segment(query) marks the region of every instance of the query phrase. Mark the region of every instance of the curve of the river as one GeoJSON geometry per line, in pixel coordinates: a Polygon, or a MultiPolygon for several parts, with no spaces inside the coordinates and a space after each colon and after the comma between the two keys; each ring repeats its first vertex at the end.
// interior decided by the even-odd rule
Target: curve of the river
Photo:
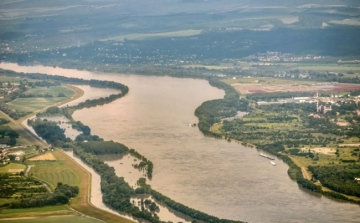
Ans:
{"type": "Polygon", "coordinates": [[[91,79],[111,80],[129,85],[130,90],[128,95],[107,105],[76,111],[73,117],[87,125],[92,129],[92,133],[100,136],[105,139],[117,141],[135,149],[154,163],[154,172],[151,184],[153,188],[179,202],[218,217],[253,222],[357,222],[360,218],[359,205],[339,202],[325,197],[312,194],[299,188],[296,183],[290,180],[287,174],[287,165],[276,159],[276,166],[272,166],[267,159],[260,157],[258,150],[242,146],[238,143],[204,137],[197,128],[188,127],[188,123],[197,123],[194,111],[202,102],[224,96],[224,92],[210,86],[206,81],[201,80],[132,75],[108,74],[39,66],[27,67],[21,67],[15,64],[0,64],[0,68],[12,70],[19,72],[34,72],[91,79]]]}

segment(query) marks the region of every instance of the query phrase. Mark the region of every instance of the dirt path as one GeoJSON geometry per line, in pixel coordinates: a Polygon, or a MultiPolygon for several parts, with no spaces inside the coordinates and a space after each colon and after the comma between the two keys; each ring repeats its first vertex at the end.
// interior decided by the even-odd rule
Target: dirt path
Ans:
{"type": "Polygon", "coordinates": [[[0,111],[4,117],[10,121],[9,126],[12,129],[17,132],[18,132],[19,135],[27,141],[28,141],[29,145],[38,145],[43,148],[48,147],[50,146],[47,144],[35,135],[29,130],[25,127],[23,126],[19,120],[15,120],[6,114],[4,112],[0,111]]]}
{"type": "Polygon", "coordinates": [[[301,168],[302,172],[304,178],[308,180],[311,180],[311,177],[308,172],[306,168],[302,166],[301,168]]]}
{"type": "Polygon", "coordinates": [[[304,178],[308,180],[311,180],[311,176],[308,171],[306,167],[302,166],[297,160],[292,158],[293,157],[290,157],[293,162],[299,167],[300,167],[304,178]]]}

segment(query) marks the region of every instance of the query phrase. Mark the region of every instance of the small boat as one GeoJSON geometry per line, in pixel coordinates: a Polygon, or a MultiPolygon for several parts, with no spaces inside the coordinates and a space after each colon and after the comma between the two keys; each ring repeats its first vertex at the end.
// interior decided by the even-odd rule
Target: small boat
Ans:
{"type": "Polygon", "coordinates": [[[274,166],[276,166],[276,163],[272,161],[270,161],[270,165],[271,164],[274,166]]]}

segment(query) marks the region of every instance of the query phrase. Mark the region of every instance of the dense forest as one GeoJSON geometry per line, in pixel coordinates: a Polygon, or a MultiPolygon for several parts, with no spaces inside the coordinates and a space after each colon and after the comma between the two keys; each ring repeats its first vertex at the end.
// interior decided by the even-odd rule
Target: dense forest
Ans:
{"type": "Polygon", "coordinates": [[[84,152],[89,153],[96,155],[111,154],[123,154],[128,152],[129,151],[128,147],[127,147],[120,143],[116,143],[112,141],[89,141],[91,142],[78,143],[79,146],[81,146],[84,152]]]}
{"type": "Polygon", "coordinates": [[[360,166],[353,164],[354,165],[338,166],[309,166],[309,170],[313,173],[315,179],[317,179],[325,186],[335,191],[348,195],[360,197],[360,183],[353,179],[360,176],[360,166]]]}
{"type": "Polygon", "coordinates": [[[38,119],[33,120],[29,119],[28,120],[28,125],[32,126],[34,129],[37,135],[38,135],[42,138],[48,143],[55,146],[61,146],[62,144],[70,141],[70,139],[65,136],[65,130],[60,128],[57,124],[56,122],[38,119]]]}

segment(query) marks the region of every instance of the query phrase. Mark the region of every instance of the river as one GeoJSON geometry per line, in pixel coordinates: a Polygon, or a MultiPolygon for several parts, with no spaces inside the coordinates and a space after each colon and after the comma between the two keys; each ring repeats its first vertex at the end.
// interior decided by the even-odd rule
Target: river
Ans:
{"type": "Polygon", "coordinates": [[[151,184],[153,188],[179,202],[217,217],[252,222],[357,222],[360,218],[359,205],[340,202],[321,196],[315,195],[301,189],[287,175],[288,166],[281,161],[275,160],[277,166],[272,166],[268,160],[259,156],[259,151],[253,148],[245,147],[237,143],[205,137],[199,132],[198,128],[189,127],[188,123],[197,123],[197,119],[194,115],[195,109],[204,101],[223,97],[224,92],[212,87],[204,80],[174,78],[170,77],[162,77],[100,73],[39,66],[27,67],[21,67],[15,64],[7,64],[1,63],[0,68],[13,70],[19,72],[34,72],[52,74],[90,79],[112,80],[128,85],[130,90],[128,95],[107,105],[76,111],[73,116],[75,120],[78,120],[91,127],[93,133],[107,140],[114,140],[135,149],[154,163],[154,172],[151,184]]]}

